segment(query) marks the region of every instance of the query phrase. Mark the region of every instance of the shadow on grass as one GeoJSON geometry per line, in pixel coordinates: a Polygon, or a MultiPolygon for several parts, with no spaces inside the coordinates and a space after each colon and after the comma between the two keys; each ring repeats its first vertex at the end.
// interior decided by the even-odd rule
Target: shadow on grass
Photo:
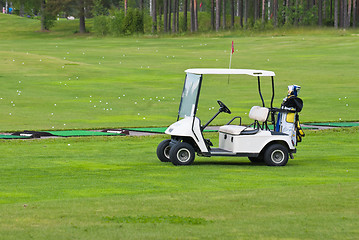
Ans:
{"type": "MultiPolygon", "coordinates": [[[[200,161],[196,162],[196,161],[192,164],[195,165],[204,165],[211,166],[209,165],[220,166],[257,166],[274,167],[272,166],[268,166],[264,163],[257,163],[247,162],[229,161],[200,161]]],[[[292,161],[289,161],[287,165],[284,167],[289,167],[298,166],[301,165],[297,163],[292,161]]]]}
{"type": "Polygon", "coordinates": [[[265,164],[259,163],[244,162],[232,161],[200,161],[196,162],[196,161],[192,164],[195,165],[216,165],[233,166],[265,166],[265,164]]]}

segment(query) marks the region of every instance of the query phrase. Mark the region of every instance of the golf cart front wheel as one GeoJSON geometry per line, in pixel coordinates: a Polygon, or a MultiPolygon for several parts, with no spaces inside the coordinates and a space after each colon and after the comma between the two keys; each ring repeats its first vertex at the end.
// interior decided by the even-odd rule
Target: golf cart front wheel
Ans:
{"type": "Polygon", "coordinates": [[[170,155],[169,155],[171,147],[169,145],[171,141],[172,140],[166,139],[168,140],[164,140],[158,145],[157,150],[157,155],[158,159],[162,162],[170,162],[170,155]]]}
{"type": "Polygon", "coordinates": [[[284,166],[287,164],[288,160],[288,148],[280,144],[273,144],[267,148],[264,155],[264,159],[265,163],[269,166],[284,166]]]}
{"type": "Polygon", "coordinates": [[[193,147],[189,144],[185,142],[180,142],[171,147],[170,152],[170,158],[171,162],[175,165],[188,165],[192,164],[195,158],[195,152],[193,147]]]}

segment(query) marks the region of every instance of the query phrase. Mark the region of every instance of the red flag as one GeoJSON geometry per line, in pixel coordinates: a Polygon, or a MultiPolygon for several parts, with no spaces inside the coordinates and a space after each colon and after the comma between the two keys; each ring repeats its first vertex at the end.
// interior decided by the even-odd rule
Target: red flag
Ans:
{"type": "Polygon", "coordinates": [[[202,7],[202,1],[200,4],[200,7],[202,7]]]}
{"type": "Polygon", "coordinates": [[[232,40],[232,46],[231,49],[233,55],[234,52],[234,42],[232,40]]]}

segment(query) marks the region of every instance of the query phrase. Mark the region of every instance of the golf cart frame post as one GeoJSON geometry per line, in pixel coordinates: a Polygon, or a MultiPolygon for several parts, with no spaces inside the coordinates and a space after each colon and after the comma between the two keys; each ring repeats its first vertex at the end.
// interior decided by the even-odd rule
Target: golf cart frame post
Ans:
{"type": "Polygon", "coordinates": [[[273,103],[275,94],[274,87],[274,79],[275,73],[271,71],[244,69],[187,69],[185,81],[182,93],[180,105],[177,118],[177,122],[168,127],[165,133],[171,136],[171,139],[165,140],[158,145],[157,151],[157,155],[160,160],[164,162],[170,161],[175,165],[189,165],[194,161],[195,153],[201,156],[230,156],[247,157],[252,161],[266,160],[267,165],[280,166],[284,166],[288,160],[288,155],[296,152],[295,146],[291,143],[289,135],[284,133],[271,131],[267,124],[269,113],[271,116],[271,121],[275,128],[275,114],[278,108],[273,108],[273,103]],[[249,113],[249,117],[255,121],[250,126],[230,125],[234,119],[242,117],[236,116],[225,125],[219,128],[219,148],[211,148],[213,145],[209,139],[204,139],[203,134],[203,130],[222,112],[231,113],[228,107],[222,102],[217,100],[220,107],[218,111],[205,125],[201,126],[201,121],[196,115],[203,78],[204,74],[225,75],[247,75],[257,77],[258,92],[261,99],[262,107],[254,106],[249,113]],[[266,108],[261,88],[261,77],[271,77],[271,89],[270,108],[266,108]]]}

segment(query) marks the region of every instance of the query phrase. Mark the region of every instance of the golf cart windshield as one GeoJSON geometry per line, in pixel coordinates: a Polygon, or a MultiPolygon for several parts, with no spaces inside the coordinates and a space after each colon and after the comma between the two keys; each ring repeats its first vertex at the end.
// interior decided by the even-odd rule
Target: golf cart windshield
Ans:
{"type": "Polygon", "coordinates": [[[181,98],[181,102],[178,114],[178,118],[183,118],[187,116],[195,116],[198,100],[200,87],[201,85],[202,75],[195,74],[191,73],[187,73],[183,90],[181,98]]]}

